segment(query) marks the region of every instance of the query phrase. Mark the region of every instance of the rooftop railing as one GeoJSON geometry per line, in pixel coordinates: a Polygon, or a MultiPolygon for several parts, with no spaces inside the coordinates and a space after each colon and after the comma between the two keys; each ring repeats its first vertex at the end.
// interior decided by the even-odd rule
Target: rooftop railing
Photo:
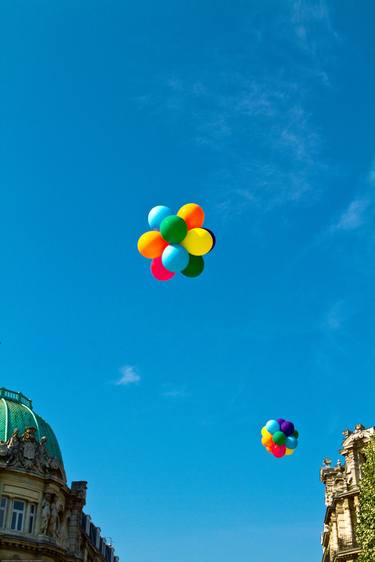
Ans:
{"type": "Polygon", "coordinates": [[[0,399],[2,398],[17,402],[26,406],[31,409],[32,409],[32,401],[20,392],[12,391],[3,387],[1,388],[0,389],[0,399]]]}

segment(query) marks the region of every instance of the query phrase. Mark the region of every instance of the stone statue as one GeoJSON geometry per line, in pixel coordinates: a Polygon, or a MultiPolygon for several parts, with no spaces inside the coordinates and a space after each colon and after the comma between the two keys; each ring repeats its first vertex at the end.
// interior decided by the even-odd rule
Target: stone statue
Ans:
{"type": "Polygon", "coordinates": [[[46,494],[43,500],[41,508],[41,517],[40,530],[40,534],[47,535],[50,522],[51,512],[51,506],[50,504],[51,498],[50,494],[46,494]]]}
{"type": "Polygon", "coordinates": [[[37,448],[36,454],[35,463],[37,467],[41,472],[45,471],[47,467],[49,467],[50,460],[46,449],[47,438],[46,437],[42,437],[37,448]]]}
{"type": "Polygon", "coordinates": [[[19,444],[20,439],[19,435],[19,431],[18,428],[15,428],[12,435],[7,442],[7,445],[9,449],[10,449],[17,444],[19,444]]]}
{"type": "Polygon", "coordinates": [[[5,442],[0,441],[0,467],[3,462],[8,466],[13,466],[26,469],[26,470],[44,473],[49,472],[62,479],[65,480],[65,475],[64,470],[58,459],[50,456],[46,446],[48,439],[44,436],[38,441],[36,437],[36,427],[26,427],[22,436],[19,434],[19,430],[15,429],[9,439],[5,442]]]}
{"type": "Polygon", "coordinates": [[[57,459],[53,457],[54,458],[49,457],[48,462],[48,466],[53,470],[58,470],[60,466],[60,465],[57,459]]]}
{"type": "Polygon", "coordinates": [[[25,468],[30,469],[34,467],[38,445],[36,441],[35,436],[36,428],[32,427],[27,427],[23,435],[22,440],[22,447],[21,445],[22,453],[22,463],[25,468]]]}
{"type": "Polygon", "coordinates": [[[20,452],[21,442],[18,428],[15,428],[12,435],[6,443],[8,455],[7,461],[7,465],[15,464],[15,463],[19,462],[20,458],[20,452]]]}
{"type": "Polygon", "coordinates": [[[50,511],[49,533],[53,538],[57,539],[59,536],[60,527],[59,512],[59,505],[57,500],[56,500],[51,504],[50,511]]]}
{"type": "Polygon", "coordinates": [[[351,468],[348,463],[346,466],[346,477],[347,485],[350,487],[353,483],[353,477],[352,473],[351,468]]]}

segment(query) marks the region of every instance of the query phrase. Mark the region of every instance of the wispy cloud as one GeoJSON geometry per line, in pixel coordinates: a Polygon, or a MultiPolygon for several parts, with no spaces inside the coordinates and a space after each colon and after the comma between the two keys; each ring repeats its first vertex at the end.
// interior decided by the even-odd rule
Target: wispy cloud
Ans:
{"type": "Polygon", "coordinates": [[[202,181],[206,190],[211,190],[219,213],[224,216],[239,213],[251,206],[263,212],[286,203],[296,203],[307,200],[314,202],[319,195],[317,185],[322,186],[333,168],[324,158],[324,140],[311,112],[311,90],[314,85],[314,94],[329,86],[328,73],[330,54],[338,38],[330,23],[328,3],[322,0],[318,2],[298,0],[280,6],[276,24],[272,29],[272,42],[267,28],[260,28],[254,34],[254,26],[250,22],[246,34],[245,48],[238,46],[238,51],[211,53],[211,64],[195,68],[194,72],[181,70],[180,74],[157,79],[153,84],[153,96],[143,95],[139,97],[139,107],[156,115],[167,114],[167,121],[174,126],[183,126],[188,142],[193,143],[200,149],[221,155],[220,164],[202,181]],[[280,64],[270,73],[266,63],[270,54],[272,61],[280,59],[280,64]]]}
{"type": "Polygon", "coordinates": [[[339,35],[332,25],[329,10],[329,3],[325,0],[295,0],[292,4],[292,20],[296,35],[301,42],[301,46],[307,49],[316,60],[317,64],[320,64],[318,57],[319,53],[319,45],[330,39],[339,40],[339,35]]]}
{"type": "Polygon", "coordinates": [[[375,163],[374,161],[369,172],[368,177],[368,181],[371,186],[375,185],[375,163]]]}
{"type": "Polygon", "coordinates": [[[322,142],[319,131],[314,125],[312,116],[306,108],[303,89],[299,83],[280,76],[255,80],[239,73],[222,73],[219,84],[191,84],[175,77],[168,86],[166,95],[168,110],[189,116],[191,139],[199,148],[223,154],[222,165],[216,169],[208,183],[215,185],[215,199],[219,211],[223,214],[240,212],[250,205],[263,211],[288,202],[299,202],[313,187],[315,178],[323,175],[326,169],[320,154],[322,142]],[[222,89],[230,92],[223,95],[222,89]]]}
{"type": "Polygon", "coordinates": [[[374,239],[373,235],[368,236],[369,232],[368,226],[373,223],[375,218],[374,214],[375,204],[374,194],[375,180],[375,163],[373,162],[362,176],[359,181],[358,185],[354,186],[356,190],[356,194],[341,212],[337,213],[336,217],[326,231],[325,235],[328,237],[333,234],[348,232],[347,233],[359,231],[365,233],[367,240],[367,245],[370,244],[372,248],[374,239]]]}
{"type": "Polygon", "coordinates": [[[343,301],[338,301],[331,306],[328,310],[323,322],[322,327],[324,331],[332,332],[336,332],[340,330],[343,326],[345,318],[344,311],[344,305],[343,301]]]}
{"type": "Polygon", "coordinates": [[[347,208],[342,214],[337,222],[333,227],[333,230],[340,231],[352,231],[357,229],[364,225],[366,218],[366,212],[369,207],[369,203],[368,199],[356,199],[351,202],[347,208]]]}
{"type": "Polygon", "coordinates": [[[174,399],[183,399],[188,397],[191,395],[188,391],[186,386],[182,386],[184,387],[172,388],[168,388],[165,390],[161,392],[161,396],[165,398],[174,399]]]}
{"type": "Polygon", "coordinates": [[[117,385],[122,386],[126,386],[139,383],[141,379],[140,375],[138,374],[133,366],[128,365],[124,365],[119,369],[121,374],[121,375],[120,379],[116,382],[117,385]]]}

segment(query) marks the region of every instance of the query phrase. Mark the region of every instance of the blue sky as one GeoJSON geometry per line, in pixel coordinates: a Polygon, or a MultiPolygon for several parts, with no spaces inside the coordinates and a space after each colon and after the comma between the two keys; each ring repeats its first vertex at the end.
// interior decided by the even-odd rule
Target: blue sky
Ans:
{"type": "Polygon", "coordinates": [[[35,408],[53,425],[61,445],[69,478],[89,481],[87,509],[126,562],[299,561],[312,562],[320,559],[320,535],[324,509],[319,469],[323,456],[336,457],[343,428],[359,423],[373,425],[374,320],[375,106],[373,3],[289,1],[170,0],[29,2],[16,0],[2,2],[0,14],[0,182],[1,186],[0,227],[1,252],[0,347],[1,385],[22,391],[33,399],[35,408]],[[176,208],[188,201],[201,203],[218,240],[203,276],[193,281],[179,276],[164,285],[151,280],[146,261],[136,251],[136,239],[147,228],[147,211],[157,203],[176,208]],[[270,416],[293,419],[302,434],[297,455],[279,461],[267,455],[259,444],[259,429],[270,416]]]}

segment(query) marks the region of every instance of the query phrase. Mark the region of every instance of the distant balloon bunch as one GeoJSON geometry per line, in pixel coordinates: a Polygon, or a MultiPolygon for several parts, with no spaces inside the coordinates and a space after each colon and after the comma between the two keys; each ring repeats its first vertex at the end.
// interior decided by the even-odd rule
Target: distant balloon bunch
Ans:
{"type": "Polygon", "coordinates": [[[295,451],[298,445],[298,431],[296,431],[293,423],[289,421],[280,418],[276,420],[273,419],[269,420],[261,430],[262,437],[261,442],[268,452],[273,454],[275,457],[280,458],[286,455],[292,455],[295,451]]]}
{"type": "Polygon", "coordinates": [[[203,256],[211,251],[215,244],[215,236],[209,229],[203,228],[204,218],[203,209],[198,205],[191,202],[182,206],[177,213],[173,214],[169,208],[164,206],[157,206],[151,209],[148,215],[148,223],[152,230],[145,233],[138,239],[138,250],[142,256],[152,260],[150,269],[152,274],[157,280],[166,281],[172,278],[178,271],[188,277],[197,277],[203,272],[204,266],[203,256]]]}

